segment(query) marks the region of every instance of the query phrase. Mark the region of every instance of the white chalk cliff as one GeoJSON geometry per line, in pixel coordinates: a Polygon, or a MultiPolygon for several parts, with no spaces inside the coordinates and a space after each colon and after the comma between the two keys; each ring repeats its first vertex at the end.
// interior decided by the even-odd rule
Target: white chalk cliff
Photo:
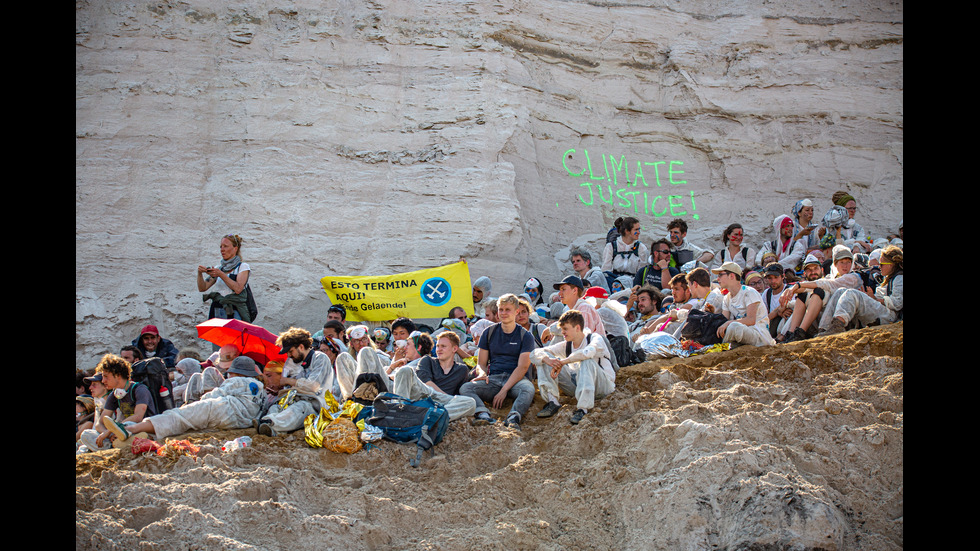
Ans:
{"type": "Polygon", "coordinates": [[[718,250],[723,227],[738,220],[755,248],[772,237],[771,222],[801,198],[813,198],[819,219],[837,190],[848,190],[858,201],[857,219],[874,237],[896,232],[903,215],[903,7],[901,2],[549,1],[245,2],[130,2],[86,1],[76,2],[76,364],[85,369],[134,338],[142,325],[153,322],[180,347],[201,347],[193,328],[208,313],[195,284],[195,266],[218,262],[218,239],[229,232],[241,235],[262,324],[276,333],[294,324],[316,330],[323,324],[328,301],[318,281],[325,275],[389,274],[468,259],[472,277],[491,276],[494,294],[517,291],[529,275],[551,283],[570,271],[560,252],[575,240],[589,242],[594,255],[616,216],[631,215],[641,219],[644,243],[664,235],[667,221],[680,216],[689,222],[691,242],[718,250]]]}

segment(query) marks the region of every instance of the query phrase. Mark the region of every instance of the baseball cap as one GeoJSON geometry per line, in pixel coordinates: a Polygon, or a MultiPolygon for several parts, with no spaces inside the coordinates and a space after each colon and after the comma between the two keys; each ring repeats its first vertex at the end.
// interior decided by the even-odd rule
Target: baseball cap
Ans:
{"type": "Polygon", "coordinates": [[[565,277],[562,281],[553,285],[554,290],[559,290],[562,285],[566,284],[574,286],[580,288],[584,288],[582,280],[578,276],[570,275],[565,277]]]}
{"type": "Polygon", "coordinates": [[[722,272],[730,272],[735,274],[741,277],[742,273],[742,269],[737,263],[729,261],[724,263],[717,269],[711,269],[712,273],[718,274],[722,272]]]}
{"type": "Polygon", "coordinates": [[[140,337],[146,334],[151,334],[159,336],[158,328],[154,325],[147,325],[143,327],[140,333],[140,337]]]}

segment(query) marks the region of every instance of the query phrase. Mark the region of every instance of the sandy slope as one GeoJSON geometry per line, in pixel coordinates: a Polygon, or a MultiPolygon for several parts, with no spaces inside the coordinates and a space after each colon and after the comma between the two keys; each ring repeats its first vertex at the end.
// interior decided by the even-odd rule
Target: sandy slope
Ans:
{"type": "Polygon", "coordinates": [[[533,417],[542,404],[538,397],[520,434],[499,426],[475,427],[455,421],[435,456],[415,470],[408,465],[413,449],[389,443],[348,456],[308,447],[300,433],[276,440],[254,434],[254,430],[190,435],[203,448],[196,460],[185,456],[176,461],[115,450],[76,457],[76,549],[84,549],[568,549],[895,549],[903,547],[903,323],[794,344],[651,362],[620,370],[616,391],[577,427],[567,423],[573,408],[568,402],[554,419],[542,421],[533,417]],[[254,447],[230,453],[220,452],[220,443],[240,432],[254,437],[254,447]]]}

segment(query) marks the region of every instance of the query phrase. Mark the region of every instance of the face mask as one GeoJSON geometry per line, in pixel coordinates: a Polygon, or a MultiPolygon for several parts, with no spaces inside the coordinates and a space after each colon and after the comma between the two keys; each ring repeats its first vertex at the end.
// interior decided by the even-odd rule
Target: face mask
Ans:
{"type": "Polygon", "coordinates": [[[118,389],[114,389],[113,393],[116,398],[120,399],[124,398],[127,394],[127,390],[123,388],[116,388],[118,389]]]}

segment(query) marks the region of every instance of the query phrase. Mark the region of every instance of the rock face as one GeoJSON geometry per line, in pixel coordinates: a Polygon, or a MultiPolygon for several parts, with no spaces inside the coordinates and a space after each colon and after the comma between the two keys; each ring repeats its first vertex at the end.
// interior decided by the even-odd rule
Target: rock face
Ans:
{"type": "Polygon", "coordinates": [[[529,275],[554,282],[571,269],[564,251],[572,241],[587,242],[597,258],[602,238],[617,216],[634,215],[642,221],[644,242],[662,237],[669,219],[685,218],[692,242],[718,250],[723,227],[738,220],[755,248],[772,237],[771,221],[803,197],[813,198],[818,219],[830,207],[833,191],[848,190],[858,201],[858,221],[875,237],[896,231],[903,216],[903,14],[901,2],[852,2],[844,6],[798,1],[771,3],[687,0],[642,3],[570,2],[76,2],[76,363],[83,368],[132,339],[143,324],[154,323],[179,346],[198,345],[193,328],[208,312],[194,283],[196,265],[217,263],[220,235],[240,234],[263,324],[275,333],[293,324],[315,329],[323,323],[328,301],[318,282],[323,275],[387,274],[468,259],[472,277],[491,276],[495,294],[518,290],[529,275]]]}

